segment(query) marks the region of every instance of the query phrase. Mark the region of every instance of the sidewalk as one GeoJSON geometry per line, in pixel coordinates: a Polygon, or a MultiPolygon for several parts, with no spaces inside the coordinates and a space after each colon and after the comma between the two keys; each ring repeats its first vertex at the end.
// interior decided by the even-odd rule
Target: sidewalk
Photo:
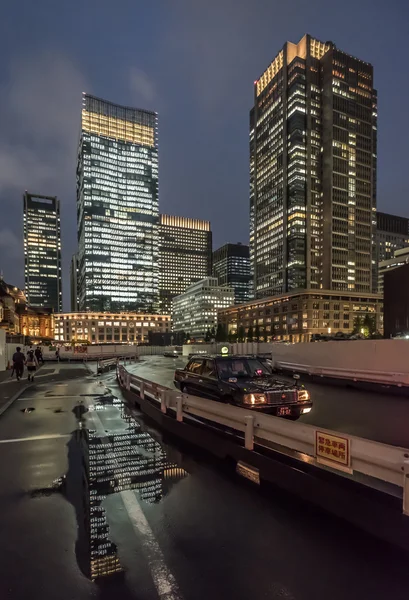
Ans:
{"type": "Polygon", "coordinates": [[[17,388],[23,393],[0,415],[0,478],[2,482],[0,493],[3,543],[0,552],[1,573],[0,586],[0,599],[21,600],[32,596],[34,588],[39,597],[45,600],[57,597],[61,600],[87,600],[99,594],[79,568],[78,544],[79,526],[84,520],[78,511],[82,511],[82,457],[76,435],[78,424],[74,410],[80,400],[86,405],[107,394],[107,390],[81,365],[55,364],[52,369],[41,368],[33,384],[25,382],[0,383],[1,402],[17,388]],[[60,492],[56,482],[66,480],[64,492],[60,492]]]}
{"type": "Polygon", "coordinates": [[[35,376],[35,383],[32,384],[27,381],[27,371],[25,368],[23,379],[17,382],[15,375],[11,377],[11,370],[8,370],[0,372],[0,412],[14,396],[29,386],[51,382],[63,381],[76,378],[87,375],[88,371],[83,364],[61,363],[54,363],[50,365],[41,365],[35,376]]]}

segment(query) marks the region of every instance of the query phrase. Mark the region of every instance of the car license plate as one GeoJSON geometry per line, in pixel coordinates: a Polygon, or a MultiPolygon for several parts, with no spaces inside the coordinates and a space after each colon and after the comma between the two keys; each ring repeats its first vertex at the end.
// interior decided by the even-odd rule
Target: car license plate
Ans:
{"type": "Polygon", "coordinates": [[[288,407],[280,407],[278,410],[278,416],[283,416],[292,414],[291,413],[291,409],[288,407]]]}

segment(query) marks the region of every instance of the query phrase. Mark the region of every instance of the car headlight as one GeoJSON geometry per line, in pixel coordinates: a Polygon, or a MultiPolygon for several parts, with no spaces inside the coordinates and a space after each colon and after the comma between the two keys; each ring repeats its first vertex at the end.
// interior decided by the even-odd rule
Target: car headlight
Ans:
{"type": "Polygon", "coordinates": [[[256,393],[258,394],[246,394],[243,396],[243,400],[244,404],[254,405],[258,404],[262,404],[266,402],[266,398],[265,394],[261,393],[260,394],[256,393]]]}
{"type": "Polygon", "coordinates": [[[310,395],[308,391],[304,389],[300,390],[298,390],[298,401],[306,401],[310,399],[310,395]]]}

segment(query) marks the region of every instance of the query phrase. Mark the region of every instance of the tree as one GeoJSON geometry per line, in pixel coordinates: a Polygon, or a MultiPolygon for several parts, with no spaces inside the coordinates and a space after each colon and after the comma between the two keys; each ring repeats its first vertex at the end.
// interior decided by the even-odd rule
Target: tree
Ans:
{"type": "Polygon", "coordinates": [[[247,337],[247,341],[249,342],[253,342],[253,328],[251,325],[248,330],[247,337]]]}
{"type": "Polygon", "coordinates": [[[353,324],[353,334],[362,334],[365,338],[369,338],[376,334],[376,320],[375,315],[370,315],[368,312],[364,317],[360,316],[355,317],[353,324]]]}
{"type": "Polygon", "coordinates": [[[244,342],[245,340],[245,330],[243,326],[241,325],[238,330],[237,339],[238,342],[244,342]]]}
{"type": "Polygon", "coordinates": [[[215,340],[216,336],[216,331],[214,325],[210,331],[210,334],[211,340],[215,340]]]}
{"type": "Polygon", "coordinates": [[[212,338],[211,337],[211,332],[209,328],[208,328],[205,334],[205,336],[204,341],[208,343],[209,342],[210,342],[212,338]]]}
{"type": "Polygon", "coordinates": [[[188,331],[186,334],[186,342],[190,341],[191,337],[190,333],[188,331]]]}
{"type": "Polygon", "coordinates": [[[353,324],[353,334],[363,333],[361,331],[363,328],[363,321],[362,317],[358,316],[357,315],[354,319],[353,324]]]}
{"type": "Polygon", "coordinates": [[[217,327],[216,334],[216,341],[218,342],[222,342],[226,341],[227,337],[227,333],[224,325],[220,323],[219,323],[217,327]]]}
{"type": "Polygon", "coordinates": [[[227,337],[228,342],[232,344],[238,341],[238,336],[236,332],[229,332],[228,336],[227,337]]]}
{"type": "Polygon", "coordinates": [[[176,345],[182,345],[185,343],[186,339],[186,334],[184,330],[179,330],[181,331],[177,331],[175,335],[175,339],[176,345]]]}
{"type": "Polygon", "coordinates": [[[260,329],[258,324],[256,324],[254,336],[255,341],[258,342],[259,342],[260,334],[260,329]]]}
{"type": "Polygon", "coordinates": [[[366,338],[367,337],[371,337],[375,334],[376,330],[376,319],[374,315],[371,315],[367,313],[364,318],[363,323],[366,338]]]}

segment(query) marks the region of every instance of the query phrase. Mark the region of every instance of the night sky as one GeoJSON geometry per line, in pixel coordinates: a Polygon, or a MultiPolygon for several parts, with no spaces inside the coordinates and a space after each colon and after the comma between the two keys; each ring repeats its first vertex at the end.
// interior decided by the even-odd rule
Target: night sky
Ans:
{"type": "Polygon", "coordinates": [[[248,120],[253,97],[253,84],[287,40],[297,42],[306,32],[323,41],[331,40],[341,49],[373,64],[379,100],[378,115],[378,206],[381,210],[409,217],[409,45],[409,2],[405,0],[280,1],[256,0],[81,0],[23,0],[3,5],[0,24],[0,267],[7,282],[23,286],[23,191],[57,196],[61,199],[64,309],[69,309],[69,262],[76,246],[75,169],[81,110],[81,93],[85,91],[117,103],[159,112],[159,195],[161,212],[211,220],[215,248],[226,242],[248,242],[248,120]]]}

